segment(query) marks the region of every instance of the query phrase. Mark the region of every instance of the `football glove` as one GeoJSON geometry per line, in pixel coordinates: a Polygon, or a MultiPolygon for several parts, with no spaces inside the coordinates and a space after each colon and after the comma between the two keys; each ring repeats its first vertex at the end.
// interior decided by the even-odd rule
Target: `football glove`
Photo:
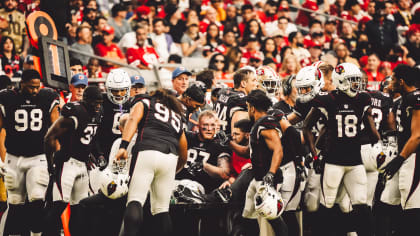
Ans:
{"type": "Polygon", "coordinates": [[[203,171],[203,162],[201,161],[198,161],[191,163],[190,167],[187,169],[190,174],[194,176],[196,176],[203,171]]]}
{"type": "Polygon", "coordinates": [[[268,173],[263,177],[262,182],[263,180],[263,185],[267,185],[273,187],[274,187],[274,177],[275,177],[274,173],[270,172],[266,172],[268,173]]]}
{"type": "Polygon", "coordinates": [[[319,156],[315,156],[313,159],[313,167],[315,171],[316,174],[320,174],[324,171],[325,161],[322,155],[320,154],[319,156]]]}
{"type": "Polygon", "coordinates": [[[398,156],[388,163],[383,169],[384,173],[387,177],[388,179],[392,179],[392,178],[394,175],[400,168],[405,160],[405,158],[399,155],[398,156]]]}
{"type": "Polygon", "coordinates": [[[221,131],[220,131],[216,134],[216,138],[221,146],[226,147],[230,146],[229,145],[230,140],[231,142],[231,136],[226,134],[222,129],[221,131]]]}
{"type": "Polygon", "coordinates": [[[381,152],[377,155],[376,160],[377,168],[380,168],[384,163],[386,159],[386,154],[385,156],[384,152],[381,152]]]}
{"type": "Polygon", "coordinates": [[[107,161],[103,155],[100,155],[100,156],[96,158],[96,165],[99,169],[100,171],[104,170],[107,166],[108,165],[107,161]]]}
{"type": "Polygon", "coordinates": [[[309,169],[311,169],[310,163],[314,162],[313,161],[313,158],[311,153],[308,153],[308,154],[304,156],[304,166],[309,169]]]}

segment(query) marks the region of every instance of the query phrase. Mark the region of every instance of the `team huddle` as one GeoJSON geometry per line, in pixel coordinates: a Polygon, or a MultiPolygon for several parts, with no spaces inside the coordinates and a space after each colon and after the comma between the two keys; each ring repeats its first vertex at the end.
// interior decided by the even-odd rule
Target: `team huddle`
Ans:
{"type": "MultiPolygon", "coordinates": [[[[360,235],[419,235],[416,224],[420,219],[420,172],[416,159],[420,152],[420,96],[418,74],[419,70],[405,65],[397,65],[392,76],[381,83],[381,91],[367,90],[367,76],[354,64],[343,63],[334,67],[322,62],[302,69],[282,82],[274,70],[266,66],[256,68],[246,66],[236,71],[233,77],[234,88],[211,88],[212,84],[199,82],[199,73],[195,82],[181,93],[163,89],[130,97],[131,78],[123,69],[115,69],[110,72],[105,83],[106,93],[102,93],[98,87],[87,85],[80,100],[61,105],[59,95],[52,89],[40,87],[41,77],[37,71],[27,70],[23,72],[19,88],[0,90],[0,127],[6,130],[5,146],[7,150],[6,159],[0,166],[7,192],[8,207],[0,222],[0,235],[60,235],[62,225],[61,214],[70,205],[71,214],[68,228],[72,235],[138,235],[143,232],[145,207],[149,208],[157,226],[156,235],[174,235],[170,210],[170,204],[242,203],[240,224],[225,235],[258,235],[264,224],[270,225],[274,235],[299,235],[301,228],[295,212],[303,211],[303,228],[312,235],[345,235],[351,231],[360,235]],[[108,211],[98,212],[96,205],[102,205],[108,211]]],[[[185,68],[177,68],[173,73],[173,79],[191,75],[185,68]]]]}

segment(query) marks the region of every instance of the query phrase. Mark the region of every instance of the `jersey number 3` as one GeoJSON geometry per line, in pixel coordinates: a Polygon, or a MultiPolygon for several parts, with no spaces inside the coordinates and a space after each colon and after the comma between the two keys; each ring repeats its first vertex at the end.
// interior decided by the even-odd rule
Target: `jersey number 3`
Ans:
{"type": "Polygon", "coordinates": [[[23,109],[19,109],[15,111],[15,120],[16,124],[15,125],[15,129],[20,132],[25,132],[28,128],[32,131],[40,131],[42,128],[42,120],[43,114],[41,109],[34,109],[29,112],[23,109]]]}

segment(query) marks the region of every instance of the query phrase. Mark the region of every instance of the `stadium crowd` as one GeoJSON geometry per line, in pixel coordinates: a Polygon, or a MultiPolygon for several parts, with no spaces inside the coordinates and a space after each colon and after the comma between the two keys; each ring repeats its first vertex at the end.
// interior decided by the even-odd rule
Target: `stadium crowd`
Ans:
{"type": "Polygon", "coordinates": [[[2,0],[0,12],[0,89],[0,157],[0,173],[5,181],[0,183],[0,234],[10,235],[60,235],[62,230],[65,235],[256,235],[376,235],[419,235],[417,223],[420,218],[419,170],[415,165],[416,155],[420,155],[419,121],[420,3],[411,0],[379,1],[338,0],[334,1],[238,0],[140,0],[136,1],[66,0],[66,19],[59,26],[59,39],[73,49],[147,70],[155,68],[169,76],[170,82],[165,88],[151,91],[141,74],[132,75],[112,62],[70,51],[71,78],[68,91],[43,88],[40,74],[34,69],[33,52],[26,31],[25,18],[33,11],[44,10],[46,1],[2,0]],[[176,210],[175,206],[188,206],[207,205],[214,209],[227,205],[233,206],[219,214],[201,215],[198,219],[176,210]],[[186,58],[199,58],[209,64],[197,66],[203,70],[191,71],[182,66],[186,58]],[[104,83],[91,82],[91,78],[104,78],[104,83]],[[13,84],[11,78],[21,78],[19,85],[13,84]]]}

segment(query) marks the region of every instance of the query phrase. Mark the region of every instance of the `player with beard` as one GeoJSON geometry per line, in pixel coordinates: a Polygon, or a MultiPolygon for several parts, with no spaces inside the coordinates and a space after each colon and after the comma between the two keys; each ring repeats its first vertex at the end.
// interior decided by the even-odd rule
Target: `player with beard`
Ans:
{"type": "Polygon", "coordinates": [[[58,109],[59,99],[58,94],[49,89],[40,89],[40,84],[41,76],[36,70],[25,70],[22,74],[20,88],[13,89],[5,89],[0,92],[0,127],[6,130],[5,146],[7,150],[5,162],[0,162],[5,185],[8,196],[7,198],[8,208],[2,218],[0,231],[2,235],[11,235],[20,234],[29,231],[36,233],[41,232],[42,225],[40,220],[44,217],[42,209],[44,204],[45,196],[49,179],[47,168],[47,161],[43,147],[43,138],[51,124],[58,118],[59,114],[58,109]]]}
{"type": "Polygon", "coordinates": [[[100,90],[96,87],[87,87],[83,94],[83,98],[81,102],[70,102],[63,106],[60,118],[54,123],[45,136],[44,147],[48,162],[48,169],[51,176],[55,178],[55,182],[53,186],[53,203],[47,215],[44,235],[55,235],[60,228],[60,216],[66,207],[70,202],[71,208],[70,231],[72,235],[84,235],[86,228],[79,202],[82,199],[88,196],[89,183],[87,169],[87,164],[92,149],[93,139],[96,133],[101,117],[101,107],[103,100],[100,90]],[[60,150],[58,150],[57,143],[60,142],[60,150]]]}
{"type": "MultiPolygon", "coordinates": [[[[249,185],[246,195],[245,206],[243,212],[243,217],[252,219],[257,217],[256,210],[254,201],[254,197],[260,187],[268,185],[268,186],[275,187],[280,179],[277,175],[283,156],[283,152],[280,139],[281,133],[281,128],[278,120],[274,117],[267,114],[268,110],[272,104],[271,100],[267,96],[262,90],[253,90],[247,97],[248,113],[251,120],[254,124],[251,130],[250,137],[250,145],[245,147],[232,142],[228,142],[230,147],[241,156],[247,156],[251,158],[252,166],[252,170],[254,174],[254,178],[249,185]]],[[[287,235],[287,227],[282,220],[280,216],[277,218],[268,220],[276,235],[287,235]]],[[[252,232],[251,228],[248,232],[252,232]]]]}
{"type": "Polygon", "coordinates": [[[201,112],[198,119],[199,121],[199,133],[193,133],[187,132],[186,134],[188,145],[188,157],[187,162],[182,170],[176,175],[176,179],[190,179],[198,182],[203,185],[204,189],[208,193],[220,186],[223,182],[229,178],[230,168],[229,163],[230,155],[230,150],[220,145],[215,138],[217,122],[217,117],[212,111],[206,111],[201,112]]]}
{"type": "Polygon", "coordinates": [[[248,67],[243,67],[234,73],[233,80],[234,78],[234,89],[223,89],[219,92],[218,97],[213,109],[217,114],[219,121],[221,124],[221,128],[226,134],[230,134],[234,124],[237,121],[247,118],[246,105],[246,95],[253,90],[257,88],[258,84],[255,69],[248,67]]]}
{"type": "Polygon", "coordinates": [[[172,190],[175,183],[175,174],[183,168],[186,162],[187,156],[187,141],[183,130],[183,124],[181,120],[183,113],[182,104],[167,90],[162,89],[154,91],[150,95],[150,99],[146,98],[137,101],[130,110],[130,114],[124,129],[120,148],[116,155],[116,160],[124,159],[128,158],[127,148],[136,130],[138,134],[134,148],[133,154],[138,156],[135,163],[131,162],[134,166],[128,192],[127,201],[127,205],[120,235],[127,236],[136,236],[143,222],[143,208],[147,195],[150,189],[150,194],[151,212],[159,226],[158,230],[161,235],[168,235],[172,233],[172,229],[171,220],[169,214],[169,207],[172,190]]]}
{"type": "Polygon", "coordinates": [[[103,103],[102,108],[103,118],[99,127],[98,128],[98,133],[96,142],[98,153],[94,153],[100,170],[106,167],[111,147],[114,141],[121,136],[121,132],[118,127],[119,119],[124,113],[128,113],[130,108],[130,103],[129,101],[131,84],[131,80],[127,72],[122,69],[115,69],[110,71],[105,82],[106,94],[103,94],[103,103]]]}
{"type": "Polygon", "coordinates": [[[337,199],[342,196],[343,190],[345,189],[350,199],[353,208],[354,220],[353,224],[356,228],[358,235],[373,235],[371,216],[371,212],[367,205],[367,180],[365,168],[362,164],[360,149],[361,149],[361,142],[360,138],[362,122],[371,143],[375,143],[381,138],[376,129],[371,113],[371,97],[366,93],[358,93],[360,86],[362,75],[358,67],[350,63],[343,63],[338,65],[333,73],[333,79],[336,83],[338,89],[327,94],[318,96],[314,100],[314,106],[305,119],[303,132],[305,137],[305,141],[308,142],[313,156],[317,155],[314,139],[311,130],[322,115],[326,116],[326,121],[327,137],[325,151],[325,165],[321,181],[322,194],[321,195],[321,204],[319,208],[319,213],[323,220],[321,221],[322,225],[323,235],[328,235],[342,222],[338,222],[332,208],[337,199]],[[330,224],[334,222],[335,227],[326,226],[327,222],[330,224]]]}
{"type": "Polygon", "coordinates": [[[401,197],[401,205],[403,209],[401,224],[401,235],[418,235],[419,231],[417,225],[420,219],[420,190],[418,186],[420,182],[420,172],[417,164],[417,158],[420,154],[420,91],[416,86],[418,79],[419,70],[416,68],[411,68],[406,65],[399,65],[394,70],[392,81],[393,90],[402,94],[402,100],[397,110],[396,116],[398,137],[398,156],[385,166],[383,169],[388,179],[391,179],[395,173],[399,173],[399,189],[401,197]]]}

